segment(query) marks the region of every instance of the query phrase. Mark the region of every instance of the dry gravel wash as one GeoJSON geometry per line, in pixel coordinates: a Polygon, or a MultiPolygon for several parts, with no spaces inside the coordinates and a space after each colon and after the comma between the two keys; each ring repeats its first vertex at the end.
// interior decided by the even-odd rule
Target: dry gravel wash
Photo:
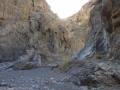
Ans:
{"type": "Polygon", "coordinates": [[[15,70],[17,71],[10,69],[4,70],[0,72],[0,90],[87,90],[87,87],[78,87],[74,85],[73,84],[68,82],[66,83],[62,82],[63,79],[67,77],[69,77],[65,74],[53,71],[49,68],[48,67],[44,68],[46,67],[42,68],[41,68],[29,70],[15,70]]]}
{"type": "MultiPolygon", "coordinates": [[[[49,67],[43,67],[35,69],[27,70],[13,70],[11,66],[14,64],[10,63],[1,63],[0,66],[0,90],[120,90],[120,84],[109,85],[101,84],[97,87],[90,87],[86,85],[87,86],[80,84],[82,85],[77,86],[75,83],[70,80],[71,79],[76,82],[79,80],[79,77],[82,77],[82,74],[84,78],[88,78],[85,75],[85,73],[89,73],[88,74],[93,76],[94,75],[95,78],[96,74],[93,74],[91,73],[92,69],[91,68],[95,66],[96,67],[100,69],[96,72],[102,72],[104,73],[100,76],[103,77],[106,72],[109,77],[111,74],[109,76],[110,71],[114,71],[114,69],[117,76],[119,76],[120,75],[116,73],[119,72],[120,68],[120,64],[111,63],[100,61],[95,63],[95,60],[93,64],[92,62],[92,65],[87,62],[87,64],[80,66],[76,64],[75,65],[76,67],[71,68],[67,73],[63,73],[58,70],[59,69],[54,69],[54,70],[49,67]],[[75,79],[73,75],[74,74],[79,76],[75,79]],[[90,70],[90,74],[89,72],[90,70]]],[[[111,79],[110,81],[112,81],[111,79]]],[[[86,80],[85,82],[87,82],[86,80]]],[[[117,80],[118,82],[118,79],[117,80]]]]}

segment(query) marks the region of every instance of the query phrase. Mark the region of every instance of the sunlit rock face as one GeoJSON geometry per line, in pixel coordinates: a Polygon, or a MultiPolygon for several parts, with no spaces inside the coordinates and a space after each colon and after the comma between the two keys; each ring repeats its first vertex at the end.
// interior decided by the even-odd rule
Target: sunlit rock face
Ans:
{"type": "Polygon", "coordinates": [[[119,26],[120,28],[119,19],[120,15],[119,14],[119,8],[120,4],[119,1],[115,0],[90,0],[93,1],[92,7],[93,5],[94,7],[90,12],[90,21],[89,19],[90,25],[90,32],[87,40],[86,41],[85,47],[81,50],[75,58],[81,60],[81,59],[85,59],[86,57],[90,57],[94,55],[97,57],[101,57],[101,58],[105,56],[105,57],[112,58],[120,59],[120,45],[119,47],[120,41],[120,37],[119,26]]]}
{"type": "Polygon", "coordinates": [[[93,7],[92,2],[89,2],[84,5],[83,6],[77,13],[68,18],[66,19],[68,20],[66,20],[68,24],[72,30],[71,32],[73,33],[73,38],[74,38],[72,47],[74,47],[73,53],[79,52],[81,49],[82,48],[85,46],[86,39],[88,35],[89,30],[89,26],[90,12],[91,11],[93,7]]]}
{"type": "Polygon", "coordinates": [[[68,19],[73,22],[74,22],[79,25],[82,24],[88,24],[90,17],[90,12],[93,8],[95,6],[91,5],[93,4],[93,1],[90,1],[84,5],[83,6],[79,11],[80,12],[78,12],[70,17],[68,19]]]}
{"type": "Polygon", "coordinates": [[[65,19],[73,15],[74,14],[76,14],[82,7],[82,6],[88,2],[90,1],[88,0],[46,0],[50,6],[52,11],[55,13],[60,17],[58,18],[65,19]]]}

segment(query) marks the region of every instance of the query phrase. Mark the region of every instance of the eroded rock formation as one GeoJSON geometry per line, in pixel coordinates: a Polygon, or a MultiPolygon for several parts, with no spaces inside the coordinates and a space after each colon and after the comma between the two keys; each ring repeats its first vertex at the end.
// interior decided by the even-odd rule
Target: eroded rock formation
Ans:
{"type": "Polygon", "coordinates": [[[115,0],[91,0],[92,4],[93,2],[92,6],[95,8],[91,9],[90,14],[90,20],[89,18],[90,26],[90,32],[88,37],[86,43],[85,47],[80,51],[76,57],[76,59],[82,59],[80,60],[87,58],[85,57],[90,57],[94,55],[97,57],[104,57],[108,56],[109,58],[113,58],[120,59],[119,57],[120,45],[119,47],[120,42],[119,39],[120,37],[119,26],[120,28],[119,23],[119,16],[120,18],[119,11],[119,1],[115,0]]]}
{"type": "MultiPolygon", "coordinates": [[[[0,27],[1,31],[0,36],[0,62],[9,61],[14,61],[18,59],[18,58],[26,53],[26,50],[33,48],[41,55],[47,60],[52,60],[54,59],[50,57],[52,56],[55,60],[56,58],[53,56],[60,56],[64,57],[65,55],[65,59],[70,59],[73,53],[78,51],[82,48],[83,48],[79,53],[75,55],[75,59],[77,59],[81,60],[86,58],[87,57],[93,57],[93,56],[101,58],[103,57],[119,59],[120,46],[119,45],[120,41],[119,40],[119,12],[120,14],[119,7],[119,1],[113,0],[92,0],[88,3],[76,14],[64,21],[60,20],[50,9],[50,8],[45,1],[46,0],[38,0],[33,2],[32,0],[21,1],[17,0],[13,0],[9,1],[7,0],[5,1],[10,3],[8,5],[3,0],[1,0],[0,7],[0,27]],[[69,56],[66,58],[67,54],[69,56]]],[[[57,59],[61,59],[62,58],[57,58],[57,59]]]]}
{"type": "Polygon", "coordinates": [[[57,54],[60,52],[65,52],[67,53],[71,47],[70,41],[69,32],[67,28],[63,22],[58,19],[57,15],[56,15],[51,11],[49,6],[48,5],[45,0],[35,0],[34,2],[31,0],[10,0],[12,1],[6,0],[6,2],[3,0],[1,0],[0,7],[1,5],[0,12],[0,38],[0,62],[9,61],[14,61],[20,57],[18,56],[24,55],[25,52],[26,54],[26,50],[33,48],[38,51],[39,51],[39,53],[45,56],[50,58],[52,53],[57,54]]]}

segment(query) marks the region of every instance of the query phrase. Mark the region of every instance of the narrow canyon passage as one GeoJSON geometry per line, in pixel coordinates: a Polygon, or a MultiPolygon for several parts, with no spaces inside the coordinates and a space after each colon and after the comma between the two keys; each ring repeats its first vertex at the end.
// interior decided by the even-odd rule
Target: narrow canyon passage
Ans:
{"type": "Polygon", "coordinates": [[[0,90],[120,90],[120,8],[120,0],[0,0],[0,90]]]}

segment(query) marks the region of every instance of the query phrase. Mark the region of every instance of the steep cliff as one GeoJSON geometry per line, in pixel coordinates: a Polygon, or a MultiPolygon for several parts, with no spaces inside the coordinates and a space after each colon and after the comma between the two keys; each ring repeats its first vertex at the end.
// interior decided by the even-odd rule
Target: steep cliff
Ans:
{"type": "Polygon", "coordinates": [[[74,32],[74,27],[71,27],[75,25],[76,24],[73,25],[67,22],[63,21],[58,18],[56,14],[55,14],[51,11],[49,6],[46,2],[45,0],[10,0],[12,1],[6,0],[6,2],[3,0],[1,0],[0,7],[0,27],[1,31],[0,36],[0,62],[9,61],[14,61],[16,60],[21,56],[28,52],[26,50],[33,49],[37,52],[44,58],[42,59],[50,60],[54,60],[58,59],[61,60],[63,56],[64,60],[65,59],[71,58],[72,53],[75,52],[76,52],[76,50],[82,47],[83,47],[83,43],[80,42],[83,40],[78,39],[76,40],[77,37],[74,37],[77,35],[73,35],[72,29],[74,32]]]}
{"type": "Polygon", "coordinates": [[[75,56],[75,58],[81,60],[86,58],[87,57],[92,57],[93,55],[100,58],[105,57],[109,58],[107,57],[114,59],[112,58],[120,59],[119,56],[120,47],[119,44],[120,43],[119,40],[120,33],[119,32],[119,1],[115,0],[91,0],[93,9],[91,9],[90,13],[90,17],[89,21],[90,25],[89,24],[90,30],[90,32],[88,38],[86,39],[86,43],[84,48],[79,52],[77,56],[75,56]]]}
{"type": "Polygon", "coordinates": [[[34,8],[32,5],[32,0],[10,0],[12,1],[6,0],[7,1],[1,0],[0,7],[1,5],[0,12],[0,21],[1,25],[0,26],[1,30],[0,37],[0,61],[13,61],[17,59],[19,55],[21,55],[24,53],[25,47],[26,49],[29,45],[29,41],[33,32],[29,26],[30,26],[30,17],[31,13],[32,13],[36,10],[40,8],[42,8],[39,10],[46,11],[50,11],[48,5],[44,2],[46,1],[42,0],[34,2],[36,6],[34,8]],[[39,5],[36,5],[37,4],[39,5]]]}
{"type": "Polygon", "coordinates": [[[37,50],[37,51],[45,56],[51,56],[50,53],[56,53],[61,51],[68,50],[69,46],[68,32],[64,24],[62,23],[61,22],[55,14],[53,14],[45,0],[10,0],[6,0],[6,3],[4,0],[0,0],[0,23],[0,62],[5,61],[13,61],[17,59],[17,58],[27,52],[25,50],[33,48],[37,50]]]}

